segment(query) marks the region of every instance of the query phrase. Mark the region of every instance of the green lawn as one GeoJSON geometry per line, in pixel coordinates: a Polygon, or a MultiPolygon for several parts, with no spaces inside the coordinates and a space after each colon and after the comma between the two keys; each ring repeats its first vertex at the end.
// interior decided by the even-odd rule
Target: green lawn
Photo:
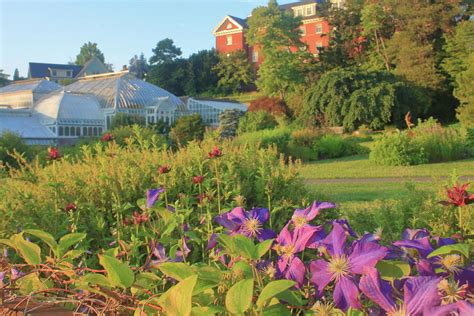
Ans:
{"type": "Polygon", "coordinates": [[[368,154],[337,159],[327,160],[311,163],[304,164],[301,174],[307,179],[324,179],[347,178],[374,178],[397,177],[405,178],[410,177],[431,177],[450,176],[454,173],[460,176],[466,176],[474,180],[474,158],[452,162],[420,165],[414,166],[378,166],[368,160],[368,154]]]}

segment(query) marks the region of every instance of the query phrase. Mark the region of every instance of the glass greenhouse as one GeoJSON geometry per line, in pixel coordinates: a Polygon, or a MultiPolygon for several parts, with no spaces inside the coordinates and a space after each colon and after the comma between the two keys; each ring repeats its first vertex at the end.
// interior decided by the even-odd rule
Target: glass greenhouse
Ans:
{"type": "Polygon", "coordinates": [[[0,106],[11,108],[31,108],[35,102],[51,92],[61,89],[61,86],[55,83],[45,79],[35,79],[31,80],[22,80],[0,88],[0,106]]]}
{"type": "Polygon", "coordinates": [[[235,109],[240,110],[246,112],[248,107],[243,104],[234,102],[230,102],[209,100],[202,100],[191,98],[189,98],[187,103],[189,111],[192,113],[196,113],[200,114],[202,119],[205,124],[213,126],[219,126],[220,115],[224,110],[231,109],[235,109]]]}
{"type": "Polygon", "coordinates": [[[185,105],[180,99],[169,92],[156,86],[141,80],[126,71],[122,72],[87,76],[65,87],[68,92],[92,94],[96,96],[106,120],[106,128],[110,127],[111,119],[116,113],[123,113],[144,116],[148,124],[157,122],[160,120],[166,122],[170,125],[179,117],[187,114],[187,110],[185,105]]]}
{"type": "Polygon", "coordinates": [[[61,90],[51,93],[37,103],[33,109],[33,115],[36,116],[40,123],[48,128],[60,139],[83,137],[96,137],[101,135],[105,129],[105,120],[98,101],[95,96],[88,94],[77,94],[61,90]]]}

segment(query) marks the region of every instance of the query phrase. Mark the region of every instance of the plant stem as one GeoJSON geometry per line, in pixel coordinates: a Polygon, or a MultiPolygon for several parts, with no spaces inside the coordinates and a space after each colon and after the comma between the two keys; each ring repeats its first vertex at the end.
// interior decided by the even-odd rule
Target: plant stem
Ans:
{"type": "Polygon", "coordinates": [[[216,177],[217,189],[217,196],[218,210],[218,214],[222,213],[221,212],[220,189],[220,181],[219,172],[217,164],[217,160],[215,158],[214,160],[214,164],[216,177]]]}

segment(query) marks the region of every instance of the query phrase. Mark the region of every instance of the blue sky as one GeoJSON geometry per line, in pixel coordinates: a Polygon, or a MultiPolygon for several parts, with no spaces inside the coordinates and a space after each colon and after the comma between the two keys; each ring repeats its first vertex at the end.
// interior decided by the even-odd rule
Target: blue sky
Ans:
{"type": "MultiPolygon", "coordinates": [[[[123,64],[127,64],[131,57],[142,52],[149,58],[153,47],[163,38],[172,38],[177,46],[182,48],[184,57],[200,50],[214,47],[214,38],[211,31],[222,19],[227,14],[243,17],[248,16],[253,8],[267,3],[268,0],[94,0],[0,0],[0,67],[5,73],[13,75],[14,69],[19,68],[21,76],[27,76],[28,62],[40,62],[63,63],[74,61],[81,45],[87,41],[96,42],[104,54],[106,62],[114,64],[114,70],[120,70],[123,64]]],[[[280,3],[294,2],[282,0],[280,3]]]]}

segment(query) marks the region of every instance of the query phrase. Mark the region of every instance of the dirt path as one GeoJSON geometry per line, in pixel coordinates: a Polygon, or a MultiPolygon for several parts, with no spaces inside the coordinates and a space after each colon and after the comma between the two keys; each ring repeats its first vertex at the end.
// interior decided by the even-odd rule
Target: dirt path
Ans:
{"type": "MultiPolygon", "coordinates": [[[[376,182],[385,183],[393,183],[416,182],[432,182],[436,180],[440,180],[442,181],[451,179],[449,176],[444,176],[440,177],[395,177],[373,178],[346,178],[324,179],[304,179],[305,184],[334,184],[343,183],[345,184],[350,183],[378,183],[376,182]]],[[[474,181],[474,176],[463,176],[458,178],[460,182],[474,181]]]]}

